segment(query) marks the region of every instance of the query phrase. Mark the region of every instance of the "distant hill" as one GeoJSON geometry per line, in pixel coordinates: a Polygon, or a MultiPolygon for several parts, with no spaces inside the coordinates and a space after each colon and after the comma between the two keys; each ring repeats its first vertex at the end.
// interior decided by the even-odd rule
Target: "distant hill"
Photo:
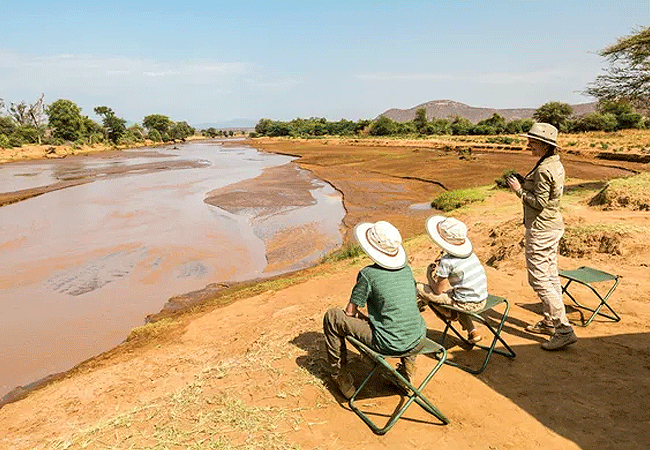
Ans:
{"type": "MultiPolygon", "coordinates": [[[[474,107],[461,103],[449,100],[435,100],[421,104],[409,109],[398,109],[394,108],[381,113],[378,117],[384,116],[389,118],[398,122],[405,122],[413,120],[418,109],[425,108],[427,112],[427,119],[440,118],[448,118],[456,116],[464,117],[474,123],[481,121],[490,117],[495,113],[499,114],[509,121],[516,119],[525,119],[532,118],[536,108],[500,109],[474,107]]],[[[595,111],[596,102],[572,105],[574,115],[579,116],[595,111]]]]}

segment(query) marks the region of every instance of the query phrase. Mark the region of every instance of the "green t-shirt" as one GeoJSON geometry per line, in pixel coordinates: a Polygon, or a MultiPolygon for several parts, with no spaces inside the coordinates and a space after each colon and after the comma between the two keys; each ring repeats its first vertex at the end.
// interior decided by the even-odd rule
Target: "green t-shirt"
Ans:
{"type": "Polygon", "coordinates": [[[415,282],[412,272],[409,266],[396,270],[389,270],[376,265],[372,265],[364,268],[359,272],[356,283],[351,294],[350,301],[360,307],[367,306],[371,326],[373,330],[373,345],[381,352],[387,354],[397,354],[405,352],[415,347],[425,335],[426,327],[417,305],[415,282]]]}

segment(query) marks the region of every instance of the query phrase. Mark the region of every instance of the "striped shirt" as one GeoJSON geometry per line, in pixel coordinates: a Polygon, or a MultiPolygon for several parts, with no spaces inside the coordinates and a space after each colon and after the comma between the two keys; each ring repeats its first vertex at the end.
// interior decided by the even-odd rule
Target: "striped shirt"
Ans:
{"type": "Polygon", "coordinates": [[[439,277],[448,279],[452,289],[452,299],[458,302],[465,302],[476,303],[486,299],[488,295],[487,286],[487,279],[485,271],[477,256],[473,253],[469,256],[465,258],[461,258],[445,253],[441,259],[436,272],[439,277]]]}
{"type": "Polygon", "coordinates": [[[359,307],[363,307],[367,305],[368,315],[373,332],[373,345],[376,349],[385,354],[399,354],[410,350],[420,343],[426,332],[426,326],[417,305],[415,282],[412,272],[409,266],[396,270],[389,270],[376,265],[364,267],[358,274],[357,281],[352,290],[350,301],[359,307]]]}

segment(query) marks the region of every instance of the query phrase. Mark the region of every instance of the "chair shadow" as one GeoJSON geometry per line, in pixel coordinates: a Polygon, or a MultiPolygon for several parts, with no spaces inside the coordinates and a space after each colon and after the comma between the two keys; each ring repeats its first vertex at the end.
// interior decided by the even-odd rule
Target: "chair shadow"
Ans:
{"type": "MultiPolygon", "coordinates": [[[[501,332],[501,338],[508,342],[508,340],[504,335],[512,335],[516,336],[540,343],[548,340],[545,337],[525,331],[525,327],[528,323],[516,318],[509,314],[504,323],[501,332]]],[[[454,354],[454,358],[459,356],[465,358],[470,355],[474,347],[462,341],[450,330],[445,339],[445,347],[448,351],[458,347],[467,352],[466,357],[459,353],[454,354]]],[[[482,314],[484,318],[495,330],[497,328],[502,318],[502,311],[491,309],[482,314]]],[[[427,333],[428,337],[436,342],[441,343],[443,336],[443,332],[435,329],[429,329],[427,333]]],[[[493,338],[492,334],[485,328],[481,344],[491,343],[493,338]]],[[[527,309],[531,309],[541,314],[541,306],[523,304],[517,306],[521,306],[527,309]]],[[[461,332],[460,324],[457,322],[453,325],[461,332]]],[[[436,316],[440,324],[444,327],[444,322],[436,316]]],[[[497,343],[497,349],[501,344],[497,343]]]]}
{"type": "MultiPolygon", "coordinates": [[[[355,399],[355,404],[362,410],[365,415],[374,419],[383,419],[387,422],[408,400],[404,392],[391,381],[392,377],[387,370],[380,368],[367,383],[355,399]],[[385,399],[389,397],[396,397],[394,408],[391,400],[381,406],[373,404],[373,400],[385,399]]],[[[310,331],[301,333],[289,342],[308,353],[296,358],[296,364],[306,370],[314,376],[322,381],[327,390],[335,397],[342,408],[352,412],[347,400],[339,391],[330,378],[325,347],[325,338],[323,333],[310,331]]],[[[347,342],[348,360],[347,368],[354,378],[355,387],[359,386],[373,366],[372,360],[361,355],[347,342]]],[[[443,426],[444,424],[432,416],[425,420],[408,415],[408,410],[399,420],[415,423],[443,426]]],[[[421,358],[425,356],[436,359],[428,355],[420,355],[421,358]]],[[[418,405],[410,405],[415,408],[419,408],[418,405]]]]}
{"type": "MultiPolygon", "coordinates": [[[[308,353],[296,358],[296,364],[307,371],[322,382],[326,388],[344,408],[349,409],[347,402],[330,377],[329,372],[324,333],[310,331],[299,334],[289,342],[308,353]]],[[[368,382],[357,398],[359,400],[392,396],[400,393],[399,389],[392,383],[387,370],[379,369],[368,382]],[[382,374],[386,374],[389,378],[385,379],[382,374]]],[[[372,367],[372,362],[358,353],[352,346],[346,343],[348,357],[347,370],[353,375],[355,387],[358,387],[372,367]]]]}

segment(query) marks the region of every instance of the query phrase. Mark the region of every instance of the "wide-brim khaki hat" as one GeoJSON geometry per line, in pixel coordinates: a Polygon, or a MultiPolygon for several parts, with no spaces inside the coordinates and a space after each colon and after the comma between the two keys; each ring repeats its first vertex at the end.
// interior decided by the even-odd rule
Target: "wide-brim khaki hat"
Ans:
{"type": "Polygon", "coordinates": [[[388,222],[381,221],[374,223],[362,223],[357,225],[354,230],[354,235],[357,241],[367,255],[376,263],[380,266],[389,269],[395,270],[406,266],[407,260],[406,254],[402,244],[402,239],[398,230],[388,222]]]}
{"type": "Polygon", "coordinates": [[[464,223],[454,218],[442,216],[431,216],[426,222],[426,230],[433,241],[444,251],[454,256],[461,258],[465,258],[471,255],[473,251],[473,247],[471,242],[467,236],[467,229],[464,223]]]}
{"type": "Polygon", "coordinates": [[[554,146],[557,146],[557,138],[558,132],[557,128],[550,124],[544,123],[534,123],[528,133],[520,135],[520,136],[541,141],[554,146]]]}

